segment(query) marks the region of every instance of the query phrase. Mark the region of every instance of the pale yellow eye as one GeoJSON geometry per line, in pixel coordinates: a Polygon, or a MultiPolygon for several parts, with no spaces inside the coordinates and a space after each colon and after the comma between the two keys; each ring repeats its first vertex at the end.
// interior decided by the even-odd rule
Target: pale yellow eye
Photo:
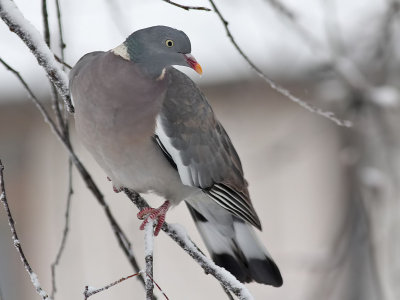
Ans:
{"type": "Polygon", "coordinates": [[[166,46],[171,48],[172,47],[174,46],[174,41],[169,39],[165,41],[166,46]]]}

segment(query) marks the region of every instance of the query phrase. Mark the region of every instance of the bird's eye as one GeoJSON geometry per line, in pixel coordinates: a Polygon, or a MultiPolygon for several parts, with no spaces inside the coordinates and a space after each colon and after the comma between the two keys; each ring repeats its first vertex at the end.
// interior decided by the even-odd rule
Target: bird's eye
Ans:
{"type": "Polygon", "coordinates": [[[174,46],[174,41],[170,39],[169,39],[165,41],[166,46],[171,48],[172,47],[174,46]]]}

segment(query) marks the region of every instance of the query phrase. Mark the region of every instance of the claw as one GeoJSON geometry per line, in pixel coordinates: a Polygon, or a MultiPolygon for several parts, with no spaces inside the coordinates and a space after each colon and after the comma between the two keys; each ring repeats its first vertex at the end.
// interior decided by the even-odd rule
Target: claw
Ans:
{"type": "Polygon", "coordinates": [[[144,230],[145,227],[149,220],[157,220],[157,224],[154,233],[155,236],[157,236],[161,229],[165,221],[166,214],[168,210],[170,204],[169,200],[165,201],[163,205],[158,208],[145,208],[138,213],[137,217],[142,220],[144,219],[140,227],[140,230],[144,230]]]}

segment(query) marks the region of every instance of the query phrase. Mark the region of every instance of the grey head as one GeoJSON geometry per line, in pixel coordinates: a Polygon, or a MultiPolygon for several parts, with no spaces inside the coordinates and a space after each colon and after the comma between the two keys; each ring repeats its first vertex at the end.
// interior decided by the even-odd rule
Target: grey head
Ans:
{"type": "Polygon", "coordinates": [[[123,44],[126,48],[129,59],[139,65],[144,72],[153,77],[157,77],[161,75],[164,68],[173,65],[178,65],[190,67],[200,74],[202,73],[201,67],[190,53],[191,51],[191,44],[189,39],[184,32],[167,26],[155,26],[139,30],[133,33],[127,38],[123,44]]]}

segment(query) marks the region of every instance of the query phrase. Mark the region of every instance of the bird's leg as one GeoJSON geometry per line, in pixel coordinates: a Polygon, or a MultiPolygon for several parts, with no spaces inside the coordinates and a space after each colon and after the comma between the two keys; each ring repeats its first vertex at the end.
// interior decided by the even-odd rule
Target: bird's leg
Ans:
{"type": "MultiPolygon", "coordinates": [[[[122,191],[122,188],[118,188],[113,185],[113,191],[116,193],[118,193],[122,191]]],[[[112,181],[110,177],[107,176],[107,180],[111,182],[112,181]]]]}
{"type": "Polygon", "coordinates": [[[137,216],[140,219],[144,219],[140,227],[140,230],[144,230],[145,227],[149,220],[150,219],[152,220],[157,219],[157,224],[154,233],[155,236],[157,236],[161,229],[165,221],[166,214],[169,208],[170,204],[171,203],[167,200],[159,208],[145,208],[138,213],[137,216]]]}
{"type": "Polygon", "coordinates": [[[116,188],[113,184],[113,191],[116,193],[118,193],[122,191],[122,188],[116,188]]]}

